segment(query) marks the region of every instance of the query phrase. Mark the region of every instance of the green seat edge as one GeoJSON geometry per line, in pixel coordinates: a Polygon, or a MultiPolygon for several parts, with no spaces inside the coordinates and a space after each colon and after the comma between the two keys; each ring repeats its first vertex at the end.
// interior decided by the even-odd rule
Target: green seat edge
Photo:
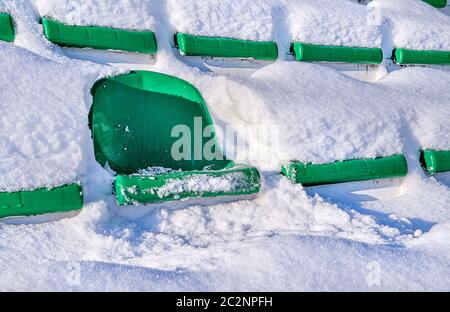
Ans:
{"type": "Polygon", "coordinates": [[[420,162],[422,166],[427,172],[427,173],[431,175],[439,173],[450,172],[450,150],[441,150],[425,149],[421,151],[420,158],[420,162]]]}
{"type": "Polygon", "coordinates": [[[422,0],[425,2],[431,5],[436,8],[445,8],[447,5],[448,0],[422,0]]]}
{"type": "Polygon", "coordinates": [[[396,64],[401,65],[417,64],[430,65],[450,65],[450,51],[438,50],[417,50],[402,48],[396,48],[393,52],[393,59],[396,64]]]}
{"type": "Polygon", "coordinates": [[[300,42],[293,42],[291,45],[291,53],[293,53],[296,60],[300,62],[304,61],[319,62],[337,62],[361,64],[374,65],[379,65],[383,60],[383,52],[381,48],[356,47],[346,46],[319,45],[300,42]],[[310,54],[314,54],[314,56],[305,56],[304,50],[310,54]],[[329,55],[322,55],[325,51],[329,55]],[[353,56],[349,56],[348,54],[353,54],[353,56]],[[356,57],[355,54],[359,54],[356,57]]]}
{"type": "Polygon", "coordinates": [[[291,182],[305,186],[312,186],[352,182],[403,177],[407,175],[408,168],[405,156],[401,155],[393,155],[393,156],[364,159],[358,159],[339,161],[333,163],[319,164],[307,164],[297,161],[292,161],[281,168],[281,173],[288,178],[291,182]],[[344,171],[352,171],[351,167],[355,165],[364,166],[365,169],[355,171],[351,174],[345,174],[344,171]],[[380,162],[384,162],[388,164],[384,168],[375,170],[373,168],[371,173],[366,167],[376,165],[383,167],[380,162]],[[312,170],[316,172],[312,177],[306,174],[302,175],[300,171],[306,172],[306,170],[312,170]],[[330,169],[333,173],[330,177],[330,169]]]}
{"type": "Polygon", "coordinates": [[[14,42],[15,38],[15,33],[14,22],[12,16],[9,14],[4,12],[0,12],[0,41],[10,42],[14,42]]]}
{"type": "Polygon", "coordinates": [[[112,50],[156,55],[158,46],[155,34],[153,31],[144,31],[130,30],[112,27],[96,26],[87,26],[69,25],[49,17],[43,17],[40,21],[43,26],[45,37],[50,41],[58,45],[65,47],[86,48],[90,48],[102,50],[112,50]],[[103,32],[104,34],[115,32],[115,33],[125,37],[138,34],[145,35],[148,42],[136,45],[136,40],[129,39],[128,41],[133,43],[133,46],[127,46],[122,43],[116,42],[102,43],[98,40],[94,40],[95,36],[90,35],[83,39],[77,39],[77,42],[61,38],[61,29],[66,32],[84,30],[88,32],[91,31],[103,32]],[[52,27],[59,29],[56,33],[52,31],[52,27]]]}
{"type": "Polygon", "coordinates": [[[144,204],[154,204],[184,199],[205,198],[224,196],[239,196],[255,194],[259,192],[261,188],[261,176],[258,170],[253,167],[238,165],[232,163],[227,167],[220,170],[176,171],[153,176],[145,175],[118,175],[115,181],[114,188],[117,202],[120,206],[144,204]],[[237,185],[234,189],[226,190],[221,190],[207,189],[199,191],[193,190],[184,190],[173,192],[168,191],[162,194],[157,192],[172,182],[181,183],[194,176],[204,175],[213,178],[225,178],[235,173],[242,175],[236,178],[237,185]]]}
{"type": "Polygon", "coordinates": [[[61,213],[81,210],[84,204],[82,187],[79,183],[74,183],[51,189],[42,188],[30,191],[6,192],[0,192],[0,218],[13,217],[26,217],[54,213],[61,213]]]}
{"type": "Polygon", "coordinates": [[[278,57],[278,47],[275,41],[256,41],[224,37],[200,36],[179,32],[174,35],[174,41],[177,48],[183,55],[192,56],[205,56],[231,58],[251,58],[259,60],[275,61],[278,57]]]}
{"type": "MultiPolygon", "coordinates": [[[[177,77],[162,73],[143,70],[134,70],[120,75],[105,77],[100,79],[95,82],[91,89],[91,95],[94,96],[97,88],[104,82],[109,80],[125,84],[132,88],[137,88],[135,83],[140,81],[132,81],[126,79],[132,75],[141,76],[146,76],[152,80],[152,84],[146,84],[145,87],[139,88],[141,90],[175,96],[181,97],[200,104],[206,108],[206,103],[199,90],[190,83],[177,77]]],[[[211,117],[208,112],[209,119],[212,123],[211,117]]]]}

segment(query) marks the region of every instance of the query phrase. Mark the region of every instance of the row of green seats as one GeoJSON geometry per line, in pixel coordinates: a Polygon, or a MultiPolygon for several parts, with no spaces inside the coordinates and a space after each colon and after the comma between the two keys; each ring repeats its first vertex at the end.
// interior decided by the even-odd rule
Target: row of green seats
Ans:
{"type": "MultiPolygon", "coordinates": [[[[82,48],[107,49],[150,54],[157,54],[157,41],[154,33],[150,31],[132,31],[105,27],[89,26],[71,26],[49,18],[43,18],[42,22],[45,36],[52,42],[61,46],[82,48]]],[[[203,56],[233,58],[249,58],[272,61],[278,59],[278,50],[277,45],[274,41],[261,42],[228,38],[197,36],[178,32],[175,36],[175,44],[182,55],[193,56],[203,56]]],[[[299,42],[292,43],[291,49],[297,61],[318,62],[337,62],[376,65],[381,63],[383,59],[383,51],[379,48],[319,45],[299,42]]],[[[415,50],[398,48],[393,51],[393,60],[400,65],[419,64],[450,65],[450,51],[426,50],[415,50]]],[[[0,12],[0,40],[12,42],[14,39],[14,29],[11,16],[0,12]]]]}
{"type": "Polygon", "coordinates": [[[62,213],[80,210],[83,206],[83,194],[81,186],[79,184],[75,183],[55,188],[49,189],[44,188],[35,190],[29,190],[14,192],[0,192],[0,218],[11,217],[19,217],[55,213],[62,213]]]}
{"type": "MultiPolygon", "coordinates": [[[[361,181],[395,178],[400,178],[406,176],[408,172],[408,168],[406,158],[402,155],[394,155],[389,157],[381,157],[373,159],[356,159],[324,164],[308,164],[296,161],[292,161],[282,168],[282,174],[295,183],[305,186],[312,186],[361,181]]],[[[450,151],[424,150],[420,152],[420,161],[423,168],[430,174],[450,172],[450,151]]]]}
{"type": "MultiPolygon", "coordinates": [[[[102,165],[113,169],[117,174],[114,186],[114,192],[119,205],[151,204],[188,198],[246,195],[259,193],[261,186],[261,179],[259,171],[253,167],[238,165],[224,156],[217,143],[211,117],[200,93],[195,87],[183,80],[159,73],[143,71],[136,71],[121,76],[106,78],[99,81],[92,88],[93,104],[90,114],[90,122],[96,159],[102,165]],[[177,146],[179,139],[172,131],[181,125],[189,132],[187,144],[183,146],[177,146]],[[194,134],[197,129],[196,118],[200,123],[200,130],[203,134],[206,128],[210,128],[209,139],[198,146],[194,134]],[[206,155],[196,156],[198,147],[203,152],[208,145],[209,151],[217,158],[210,158],[206,155]],[[174,153],[174,150],[184,156],[179,158],[174,153]],[[152,168],[160,168],[152,173],[152,168]]],[[[373,159],[360,159],[324,164],[309,164],[293,161],[283,167],[282,173],[295,183],[310,186],[358,181],[404,177],[408,171],[407,162],[403,154],[373,159]]],[[[71,184],[59,188],[17,192],[0,192],[0,217],[22,216],[78,210],[84,205],[81,185],[71,184]]],[[[450,151],[425,150],[421,152],[420,160],[425,170],[431,174],[450,171],[450,151]]]]}

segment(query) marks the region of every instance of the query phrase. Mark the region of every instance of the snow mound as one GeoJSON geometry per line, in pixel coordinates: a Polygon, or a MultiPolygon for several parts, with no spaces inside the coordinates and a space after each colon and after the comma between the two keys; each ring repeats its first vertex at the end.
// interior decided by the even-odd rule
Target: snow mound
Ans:
{"type": "Polygon", "coordinates": [[[386,29],[386,40],[395,48],[405,48],[421,50],[450,50],[450,16],[446,15],[428,4],[420,0],[375,0],[368,5],[378,9],[381,15],[388,21],[388,29],[386,29]]]}
{"type": "Polygon", "coordinates": [[[78,67],[71,63],[59,64],[31,53],[21,48],[0,42],[0,61],[2,70],[0,76],[0,84],[2,88],[0,95],[0,100],[2,111],[0,122],[2,130],[0,136],[0,191],[14,191],[44,187],[58,186],[77,181],[85,171],[85,145],[88,141],[89,137],[87,126],[88,109],[85,104],[85,73],[78,67]]]}
{"type": "Polygon", "coordinates": [[[303,0],[305,1],[288,2],[289,13],[288,14],[288,23],[294,41],[299,41],[307,43],[330,45],[362,47],[380,47],[381,43],[381,34],[380,27],[382,20],[377,13],[371,8],[347,1],[321,0],[303,0]]]}

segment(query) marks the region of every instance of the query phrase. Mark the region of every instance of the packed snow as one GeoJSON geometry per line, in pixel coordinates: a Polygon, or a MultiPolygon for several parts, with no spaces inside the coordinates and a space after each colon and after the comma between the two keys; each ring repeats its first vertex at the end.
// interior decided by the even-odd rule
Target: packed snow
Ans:
{"type": "Polygon", "coordinates": [[[376,11],[369,7],[363,6],[352,2],[328,0],[307,0],[305,1],[298,1],[288,2],[288,25],[294,41],[317,44],[344,46],[365,47],[380,47],[381,41],[381,29],[382,19],[376,11]]]}
{"type": "Polygon", "coordinates": [[[374,7],[385,20],[388,26],[385,35],[385,40],[391,44],[396,48],[405,48],[421,50],[450,50],[450,21],[449,16],[422,1],[400,0],[375,0],[368,5],[374,7]]]}
{"type": "Polygon", "coordinates": [[[450,71],[443,68],[409,67],[387,72],[379,81],[368,83],[350,77],[327,65],[292,62],[284,53],[277,62],[254,67],[246,74],[248,64],[226,63],[237,68],[231,71],[211,71],[199,61],[194,65],[174,52],[172,38],[176,31],[205,35],[276,41],[286,51],[293,38],[314,43],[393,47],[446,48],[450,43],[445,27],[450,18],[418,0],[373,1],[367,6],[346,0],[248,1],[116,0],[85,1],[27,0],[0,0],[0,10],[13,14],[17,29],[15,44],[0,43],[0,105],[2,112],[0,119],[0,191],[9,191],[59,185],[79,180],[83,185],[86,205],[79,214],[61,220],[48,216],[0,221],[0,290],[414,290],[450,290],[450,244],[450,174],[426,177],[418,162],[419,148],[450,149],[450,127],[448,123],[450,71]],[[194,84],[204,97],[217,128],[221,142],[229,158],[256,166],[262,171],[264,183],[261,193],[253,198],[235,200],[216,198],[195,202],[183,201],[152,206],[118,207],[111,192],[113,175],[95,162],[88,124],[88,113],[92,100],[90,89],[94,82],[102,77],[134,69],[152,70],[177,76],[194,84]],[[390,155],[397,153],[406,154],[410,174],[402,180],[368,182],[310,188],[295,185],[277,173],[282,163],[292,159],[320,163],[344,159],[390,155]],[[112,26],[156,31],[159,49],[155,60],[142,55],[59,48],[45,39],[38,21],[41,16],[50,16],[71,24],[112,26]],[[275,132],[277,140],[268,140],[256,130],[268,128],[275,132]],[[241,144],[231,145],[228,130],[241,138],[241,144]]]}

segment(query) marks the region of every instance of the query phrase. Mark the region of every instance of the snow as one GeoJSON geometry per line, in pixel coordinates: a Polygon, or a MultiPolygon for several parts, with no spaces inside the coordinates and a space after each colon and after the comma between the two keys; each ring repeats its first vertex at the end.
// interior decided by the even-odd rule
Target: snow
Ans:
{"type": "Polygon", "coordinates": [[[77,181],[80,175],[84,174],[86,166],[85,162],[84,147],[89,137],[88,130],[85,126],[87,121],[87,109],[84,102],[84,95],[85,77],[83,71],[71,64],[58,64],[33,54],[21,48],[1,43],[0,54],[2,70],[0,76],[0,82],[2,89],[0,96],[1,109],[2,113],[0,120],[2,130],[0,136],[0,155],[2,159],[0,166],[0,191],[18,191],[22,189],[34,189],[46,186],[54,187],[77,181]]]}
{"type": "Polygon", "coordinates": [[[406,48],[420,50],[450,50],[450,17],[439,10],[420,0],[374,0],[369,5],[380,11],[381,16],[387,20],[389,30],[386,34],[386,41],[395,48],[406,48]]]}
{"type": "Polygon", "coordinates": [[[323,0],[308,0],[304,1],[289,2],[288,19],[288,24],[294,41],[317,44],[330,45],[362,47],[380,47],[381,41],[381,32],[380,27],[382,20],[377,13],[371,8],[354,3],[345,1],[323,0]]]}
{"type": "Polygon", "coordinates": [[[178,32],[188,33],[197,35],[227,37],[244,39],[265,41],[273,39],[273,6],[274,1],[266,0],[257,1],[247,0],[227,0],[205,1],[188,0],[184,1],[174,0],[168,0],[167,5],[171,24],[176,26],[178,32]]]}
{"type": "Polygon", "coordinates": [[[222,73],[191,63],[172,52],[172,34],[177,31],[215,36],[219,35],[258,40],[274,39],[286,49],[294,37],[316,43],[390,47],[399,44],[415,48],[444,47],[450,43],[444,28],[450,17],[418,1],[411,1],[411,10],[401,1],[374,1],[367,7],[347,0],[323,1],[226,1],[108,1],[0,0],[0,8],[13,14],[18,31],[15,44],[0,43],[0,105],[2,112],[0,119],[0,190],[19,190],[82,181],[86,204],[79,214],[66,219],[44,217],[1,220],[0,225],[0,290],[342,290],[397,291],[450,290],[449,201],[450,174],[426,177],[417,160],[419,148],[450,149],[448,114],[450,71],[440,68],[410,67],[385,73],[379,81],[368,83],[346,76],[329,65],[291,62],[283,53],[279,61],[246,71],[245,67],[222,73]],[[118,207],[111,192],[113,175],[95,162],[87,119],[91,102],[90,87],[99,78],[132,69],[152,70],[174,75],[192,83],[202,92],[217,128],[219,137],[225,150],[229,158],[256,166],[262,171],[264,183],[261,193],[253,198],[235,200],[216,198],[197,202],[183,201],[152,206],[118,207]],[[409,168],[408,177],[402,180],[368,182],[308,188],[293,184],[277,173],[282,163],[292,159],[321,163],[344,159],[389,155],[405,153],[409,168]],[[159,49],[156,59],[130,54],[59,48],[45,40],[37,20],[45,14],[71,24],[96,25],[156,30],[159,49]],[[279,140],[269,141],[256,130],[273,129],[279,140]],[[230,134],[237,133],[242,144],[232,145],[230,134]],[[430,26],[415,29],[416,21],[430,26]],[[435,34],[429,29],[443,29],[435,34]]]}

